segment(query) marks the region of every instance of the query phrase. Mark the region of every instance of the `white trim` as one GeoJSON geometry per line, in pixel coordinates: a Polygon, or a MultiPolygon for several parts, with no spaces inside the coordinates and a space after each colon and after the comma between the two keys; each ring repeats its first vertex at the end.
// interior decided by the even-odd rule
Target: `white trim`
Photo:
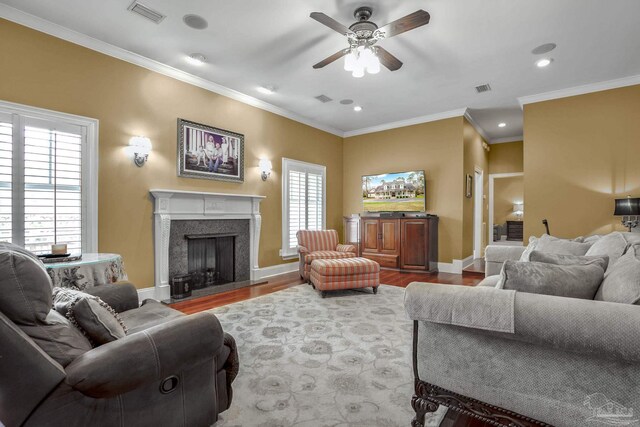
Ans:
{"type": "MultiPolygon", "coordinates": [[[[82,199],[82,216],[87,219],[83,223],[82,250],[86,252],[98,252],[98,178],[99,156],[99,121],[92,118],[61,112],[0,100],[0,109],[18,117],[49,121],[56,121],[81,127],[85,144],[82,154],[82,160],[87,166],[82,168],[82,178],[83,186],[81,195],[82,199]]],[[[22,139],[22,120],[21,118],[17,136],[22,139]]],[[[0,5],[0,12],[3,6],[0,5]]]]}
{"type": "Polygon", "coordinates": [[[299,270],[299,264],[296,262],[291,262],[260,268],[256,273],[255,280],[260,280],[271,277],[283,274],[295,272],[299,270]]]}
{"type": "Polygon", "coordinates": [[[322,175],[323,183],[323,196],[322,229],[326,229],[326,202],[327,198],[326,187],[326,166],[282,157],[282,189],[281,193],[282,197],[282,237],[280,255],[283,259],[291,259],[297,255],[297,249],[294,251],[288,247],[289,243],[289,206],[288,202],[289,198],[289,171],[292,169],[307,173],[318,173],[322,175]]]}
{"type": "Polygon", "coordinates": [[[344,132],[343,136],[344,138],[371,133],[398,128],[419,124],[441,120],[456,117],[463,117],[468,109],[466,108],[454,110],[407,119],[374,126],[351,131],[344,132]]]}
{"type": "Polygon", "coordinates": [[[517,135],[519,136],[506,137],[494,139],[488,142],[490,145],[497,144],[515,142],[522,142],[524,139],[523,135],[517,135]]]}
{"type": "Polygon", "coordinates": [[[476,131],[481,135],[484,140],[484,141],[488,143],[491,139],[489,138],[484,130],[472,117],[470,114],[469,109],[467,109],[464,114],[464,116],[476,131]]]}
{"type": "Polygon", "coordinates": [[[640,84],[640,75],[635,75],[616,79],[592,83],[538,94],[521,97],[517,98],[521,108],[524,108],[524,105],[556,99],[580,95],[601,91],[613,89],[640,84]]]}
{"type": "Polygon", "coordinates": [[[439,272],[446,273],[458,274],[462,274],[464,268],[465,268],[473,263],[474,259],[473,255],[471,255],[462,260],[453,259],[451,263],[438,262],[438,268],[439,272]]]}
{"type": "Polygon", "coordinates": [[[252,106],[293,120],[341,137],[343,136],[343,131],[322,124],[248,95],[164,64],[143,56],[67,28],[0,3],[0,17],[70,42],[150,70],[230,98],[252,106]]]}
{"type": "Polygon", "coordinates": [[[524,172],[517,172],[515,173],[503,173],[489,174],[489,208],[488,231],[487,229],[488,237],[487,242],[488,246],[494,242],[493,237],[493,229],[494,225],[493,221],[494,215],[494,180],[497,178],[508,178],[513,177],[524,176],[524,172]]]}
{"type": "Polygon", "coordinates": [[[480,258],[482,251],[482,238],[483,212],[484,178],[484,173],[482,169],[476,165],[474,168],[473,203],[473,258],[480,258]],[[478,175],[480,179],[477,179],[478,175]]]}
{"type": "Polygon", "coordinates": [[[140,303],[146,299],[154,299],[159,300],[156,296],[156,288],[154,287],[147,287],[145,288],[137,289],[139,303],[140,303]]]}

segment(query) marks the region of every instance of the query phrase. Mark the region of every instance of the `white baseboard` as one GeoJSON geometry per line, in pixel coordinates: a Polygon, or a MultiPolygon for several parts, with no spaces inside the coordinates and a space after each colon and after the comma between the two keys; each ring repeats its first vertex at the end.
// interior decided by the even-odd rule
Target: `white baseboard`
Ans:
{"type": "MultiPolygon", "coordinates": [[[[254,276],[254,280],[260,280],[274,276],[287,273],[298,271],[298,262],[293,262],[291,263],[287,263],[256,269],[254,276]]],[[[140,302],[146,299],[166,300],[170,298],[170,287],[165,285],[157,289],[153,287],[142,288],[137,290],[138,296],[140,302]]]]}
{"type": "Polygon", "coordinates": [[[447,263],[439,262],[438,267],[439,272],[448,273],[458,274],[462,274],[462,270],[468,266],[473,263],[474,258],[472,254],[464,259],[460,260],[454,259],[451,263],[447,263]]]}

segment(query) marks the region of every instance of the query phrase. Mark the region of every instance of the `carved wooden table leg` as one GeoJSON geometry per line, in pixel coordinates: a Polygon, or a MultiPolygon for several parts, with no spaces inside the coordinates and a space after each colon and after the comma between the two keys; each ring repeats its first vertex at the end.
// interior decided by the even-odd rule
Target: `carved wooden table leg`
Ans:
{"type": "Polygon", "coordinates": [[[411,424],[412,427],[424,427],[426,413],[430,412],[434,412],[438,409],[439,405],[424,399],[416,395],[413,395],[411,403],[412,407],[416,413],[416,415],[412,421],[411,424]]]}

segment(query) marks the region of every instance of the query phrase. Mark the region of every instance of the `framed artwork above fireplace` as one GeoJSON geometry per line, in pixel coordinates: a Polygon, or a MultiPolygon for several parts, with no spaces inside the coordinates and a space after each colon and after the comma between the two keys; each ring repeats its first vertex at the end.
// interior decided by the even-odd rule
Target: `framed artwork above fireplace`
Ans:
{"type": "Polygon", "coordinates": [[[178,169],[178,176],[194,178],[200,178],[225,181],[244,182],[244,135],[237,133],[182,119],[178,119],[178,153],[177,157],[178,169]]]}

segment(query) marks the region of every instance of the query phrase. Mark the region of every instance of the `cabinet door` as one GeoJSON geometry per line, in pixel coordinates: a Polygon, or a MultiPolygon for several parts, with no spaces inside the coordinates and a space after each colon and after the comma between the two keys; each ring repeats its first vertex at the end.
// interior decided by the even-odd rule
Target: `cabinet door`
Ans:
{"type": "Polygon", "coordinates": [[[379,248],[379,223],[377,219],[362,219],[361,242],[361,247],[362,252],[378,252],[379,248]]]}
{"type": "Polygon", "coordinates": [[[400,254],[400,219],[379,219],[380,234],[379,253],[398,255],[400,254]]]}
{"type": "Polygon", "coordinates": [[[401,222],[402,244],[401,264],[400,268],[406,269],[423,270],[427,270],[429,257],[428,250],[428,236],[429,232],[427,220],[419,219],[403,219],[401,222]]]}

